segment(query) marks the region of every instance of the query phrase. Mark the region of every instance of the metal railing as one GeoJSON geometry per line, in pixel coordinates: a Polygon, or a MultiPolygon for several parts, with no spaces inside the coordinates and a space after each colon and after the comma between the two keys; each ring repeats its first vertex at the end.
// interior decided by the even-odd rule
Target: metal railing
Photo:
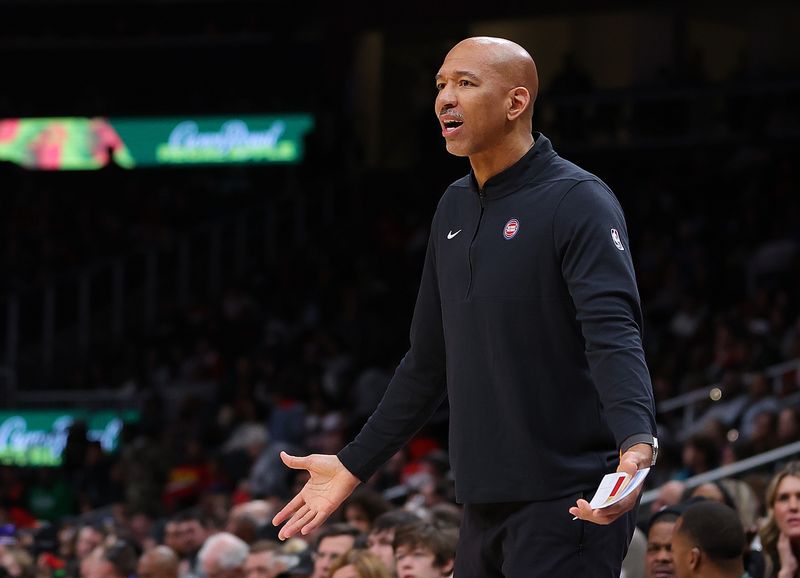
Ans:
{"type": "MultiPolygon", "coordinates": [[[[714,383],[657,403],[657,411],[661,414],[683,409],[683,415],[681,419],[684,428],[688,428],[696,419],[697,406],[699,402],[709,400],[716,402],[725,399],[725,392],[720,383],[714,383]]],[[[792,359],[768,367],[758,372],[750,372],[745,374],[743,378],[744,382],[749,383],[757,373],[763,374],[772,381],[773,390],[778,391],[783,377],[788,373],[795,371],[800,372],[800,359],[792,359]]]]}

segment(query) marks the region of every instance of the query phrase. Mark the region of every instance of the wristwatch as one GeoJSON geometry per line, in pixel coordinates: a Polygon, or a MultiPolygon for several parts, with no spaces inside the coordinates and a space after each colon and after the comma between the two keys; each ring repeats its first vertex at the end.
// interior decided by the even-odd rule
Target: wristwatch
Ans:
{"type": "Polygon", "coordinates": [[[656,464],[658,455],[659,447],[658,441],[657,437],[653,436],[652,439],[652,458],[651,462],[650,467],[654,467],[656,464]]]}
{"type": "Polygon", "coordinates": [[[644,443],[652,446],[652,458],[650,466],[651,467],[655,466],[657,461],[659,446],[657,437],[653,436],[650,434],[636,434],[627,438],[623,444],[622,448],[620,450],[620,456],[631,447],[634,445],[644,443]]]}

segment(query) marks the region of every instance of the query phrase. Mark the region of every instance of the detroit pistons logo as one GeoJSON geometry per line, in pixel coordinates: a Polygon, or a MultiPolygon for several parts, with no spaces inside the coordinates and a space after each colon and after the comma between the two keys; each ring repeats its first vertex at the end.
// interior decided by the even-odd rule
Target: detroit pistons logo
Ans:
{"type": "Polygon", "coordinates": [[[510,240],[518,233],[519,229],[519,221],[516,219],[511,219],[505,224],[503,231],[503,235],[506,240],[510,240]]]}

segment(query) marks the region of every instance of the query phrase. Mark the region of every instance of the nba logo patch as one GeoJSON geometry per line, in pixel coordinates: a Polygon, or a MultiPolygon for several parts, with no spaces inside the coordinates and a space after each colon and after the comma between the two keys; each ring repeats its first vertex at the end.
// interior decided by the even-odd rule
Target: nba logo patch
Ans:
{"type": "Polygon", "coordinates": [[[620,238],[620,236],[618,230],[612,227],[611,232],[611,236],[613,241],[615,245],[620,251],[624,251],[625,250],[620,238]]]}
{"type": "Polygon", "coordinates": [[[512,239],[517,233],[519,229],[519,221],[516,219],[510,219],[506,224],[503,230],[503,235],[506,240],[512,239]]]}

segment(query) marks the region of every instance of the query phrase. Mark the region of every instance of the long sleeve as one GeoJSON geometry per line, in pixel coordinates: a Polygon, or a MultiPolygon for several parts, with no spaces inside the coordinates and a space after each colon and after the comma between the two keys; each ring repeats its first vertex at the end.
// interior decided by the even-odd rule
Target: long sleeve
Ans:
{"type": "Polygon", "coordinates": [[[639,298],[623,212],[613,194],[599,181],[585,180],[572,187],[564,196],[554,216],[554,239],[564,279],[575,308],[575,313],[585,344],[585,352],[593,380],[596,387],[605,417],[619,447],[628,437],[636,434],[656,432],[652,388],[642,346],[642,319],[639,298]]]}
{"type": "Polygon", "coordinates": [[[421,428],[442,402],[446,393],[445,351],[440,297],[437,279],[435,257],[434,225],[428,244],[421,282],[410,330],[410,348],[398,366],[384,396],[376,409],[355,439],[337,454],[345,467],[364,482],[421,428]]]}

